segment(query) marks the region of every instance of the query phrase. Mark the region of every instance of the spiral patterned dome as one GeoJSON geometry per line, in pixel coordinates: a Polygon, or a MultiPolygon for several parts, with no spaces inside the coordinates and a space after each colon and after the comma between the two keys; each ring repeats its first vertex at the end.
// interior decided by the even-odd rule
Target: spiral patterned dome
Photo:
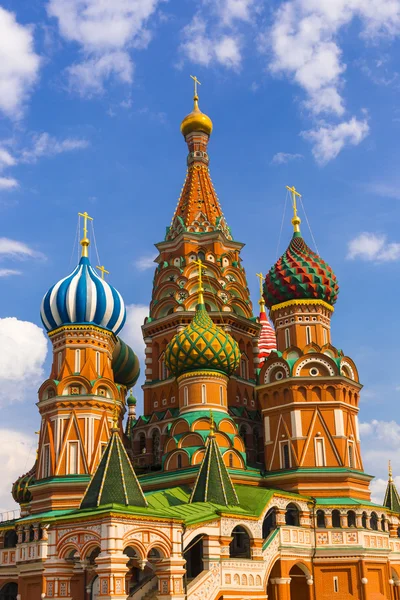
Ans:
{"type": "Polygon", "coordinates": [[[126,314],[124,302],[119,292],[98,275],[86,256],[82,256],[78,265],[71,274],[52,286],[43,299],[41,309],[41,319],[46,330],[50,331],[66,324],[75,324],[90,323],[109,330],[117,334],[124,325],[126,314]]]}
{"type": "Polygon", "coordinates": [[[288,248],[266,275],[264,287],[264,297],[266,305],[270,308],[277,304],[296,299],[311,299],[323,301],[333,306],[337,299],[339,288],[336,277],[331,268],[321,257],[309,248],[299,232],[295,232],[288,248]]]}
{"type": "Polygon", "coordinates": [[[132,387],[136,382],[140,374],[140,366],[138,358],[132,349],[118,336],[116,345],[113,352],[112,363],[112,367],[114,374],[115,383],[121,384],[127,387],[132,387]]]}
{"type": "Polygon", "coordinates": [[[32,498],[31,493],[29,490],[29,486],[35,482],[35,478],[36,464],[29,472],[23,475],[16,480],[12,487],[12,495],[15,502],[19,504],[24,504],[30,502],[31,498],[32,498]]]}
{"type": "Polygon", "coordinates": [[[237,369],[240,359],[240,353],[238,345],[229,333],[225,332],[222,328],[215,325],[208,314],[204,304],[198,304],[195,315],[191,323],[174,337],[168,345],[165,351],[165,362],[168,369],[176,376],[189,371],[204,370],[213,370],[222,372],[229,376],[237,369]]]}

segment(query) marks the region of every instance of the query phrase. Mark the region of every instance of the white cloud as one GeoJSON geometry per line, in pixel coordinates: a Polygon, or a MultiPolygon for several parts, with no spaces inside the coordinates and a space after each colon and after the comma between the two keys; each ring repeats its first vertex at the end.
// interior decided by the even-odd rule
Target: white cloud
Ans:
{"type": "Polygon", "coordinates": [[[16,162],[15,158],[5,149],[0,147],[0,170],[1,170],[5,167],[15,166],[16,162]]]}
{"type": "Polygon", "coordinates": [[[295,154],[279,152],[274,155],[271,161],[271,164],[279,165],[280,164],[285,164],[293,160],[297,160],[302,159],[304,158],[302,154],[296,153],[295,154]]]}
{"type": "Polygon", "coordinates": [[[11,190],[17,188],[19,185],[17,180],[13,178],[9,177],[0,177],[0,190],[11,190]]]}
{"type": "Polygon", "coordinates": [[[24,149],[21,153],[19,159],[22,162],[27,162],[29,163],[36,162],[38,158],[45,157],[51,157],[63,153],[83,149],[88,147],[89,143],[87,140],[79,138],[67,138],[60,140],[45,132],[34,135],[32,147],[28,149],[24,149]]]}
{"type": "Polygon", "coordinates": [[[6,115],[13,118],[21,116],[23,106],[38,76],[40,60],[34,49],[32,28],[28,25],[24,26],[16,22],[15,14],[6,10],[0,6],[0,110],[6,115]]]}
{"type": "Polygon", "coordinates": [[[151,268],[155,268],[155,256],[142,256],[137,259],[134,263],[134,264],[138,271],[143,271],[147,270],[151,268]]]}
{"type": "Polygon", "coordinates": [[[400,201],[400,186],[396,184],[392,184],[384,182],[371,182],[373,183],[364,184],[363,186],[365,190],[369,193],[375,194],[381,197],[392,198],[400,201]]]}
{"type": "Polygon", "coordinates": [[[145,305],[137,304],[126,305],[126,321],[121,336],[124,341],[130,345],[139,358],[143,374],[144,371],[144,351],[145,347],[141,327],[144,323],[145,318],[149,316],[149,307],[145,305]]]}
{"type": "Polygon", "coordinates": [[[43,367],[47,352],[47,341],[42,329],[30,322],[18,320],[14,316],[0,319],[0,363],[0,405],[3,405],[23,400],[29,395],[34,402],[37,388],[43,378],[43,367]]]}
{"type": "Polygon", "coordinates": [[[22,273],[21,271],[13,269],[4,268],[0,268],[0,277],[6,277],[16,275],[21,275],[22,273]]]}
{"type": "Polygon", "coordinates": [[[2,428],[0,431],[0,438],[2,442],[0,445],[0,479],[1,483],[0,494],[0,513],[5,511],[14,510],[20,507],[14,503],[11,494],[11,487],[18,477],[30,470],[34,463],[37,440],[34,435],[28,435],[19,431],[2,428]]]}
{"type": "Polygon", "coordinates": [[[388,262],[398,260],[400,257],[400,243],[393,242],[388,243],[385,235],[380,235],[368,232],[363,232],[351,240],[348,244],[348,251],[347,258],[352,259],[359,258],[366,261],[383,262],[388,262]]]}
{"type": "Polygon", "coordinates": [[[351,145],[355,146],[361,143],[369,133],[369,126],[366,120],[361,121],[353,117],[349,121],[345,121],[335,125],[322,124],[316,129],[302,132],[301,135],[313,144],[312,153],[318,164],[322,166],[338,156],[342,149],[347,145],[351,145]]]}
{"type": "Polygon", "coordinates": [[[260,36],[260,49],[271,54],[269,67],[272,73],[286,75],[303,88],[306,93],[306,105],[314,114],[331,113],[340,116],[344,114],[344,102],[341,94],[344,83],[343,75],[346,69],[339,43],[339,37],[343,28],[347,26],[355,19],[359,20],[362,37],[372,39],[384,36],[394,36],[400,34],[400,0],[394,0],[335,0],[335,2],[321,2],[317,0],[290,0],[281,5],[276,12],[272,26],[260,36]]]}
{"type": "Polygon", "coordinates": [[[377,502],[382,502],[387,483],[388,465],[388,461],[391,461],[394,475],[396,484],[400,491],[400,425],[394,421],[387,421],[371,420],[373,421],[360,424],[361,446],[364,465],[364,470],[368,473],[378,477],[371,483],[371,488],[373,496],[373,500],[377,502]]]}
{"type": "Polygon", "coordinates": [[[92,95],[103,91],[105,81],[113,77],[123,83],[132,83],[133,64],[130,54],[132,48],[140,49],[147,46],[151,37],[147,25],[150,18],[155,12],[160,0],[114,0],[110,2],[103,0],[50,0],[48,4],[48,15],[57,19],[61,35],[68,41],[80,44],[82,52],[82,61],[69,67],[67,71],[70,79],[70,84],[82,94],[92,95]]]}
{"type": "Polygon", "coordinates": [[[4,258],[4,257],[16,259],[37,258],[44,258],[43,254],[34,250],[24,243],[17,240],[13,240],[8,238],[2,237],[0,240],[0,259],[4,258]]]}

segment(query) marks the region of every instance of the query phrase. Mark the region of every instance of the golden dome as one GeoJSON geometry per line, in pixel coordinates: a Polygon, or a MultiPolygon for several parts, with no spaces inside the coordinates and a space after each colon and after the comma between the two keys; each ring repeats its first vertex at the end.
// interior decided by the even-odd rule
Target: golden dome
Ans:
{"type": "Polygon", "coordinates": [[[205,114],[201,112],[198,106],[198,97],[196,94],[194,97],[194,107],[193,111],[186,116],[183,120],[181,124],[181,132],[185,137],[189,134],[196,131],[200,131],[210,135],[213,129],[213,125],[211,119],[205,114]]]}

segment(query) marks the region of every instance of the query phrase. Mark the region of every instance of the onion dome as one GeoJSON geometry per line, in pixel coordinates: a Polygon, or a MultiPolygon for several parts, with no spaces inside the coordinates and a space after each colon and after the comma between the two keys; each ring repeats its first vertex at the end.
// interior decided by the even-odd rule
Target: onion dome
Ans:
{"type": "Polygon", "coordinates": [[[82,249],[82,256],[79,263],[72,273],[52,286],[43,298],[41,309],[41,319],[46,330],[50,331],[66,324],[93,324],[111,331],[116,335],[124,325],[126,314],[124,302],[119,292],[98,275],[95,269],[91,266],[88,256],[89,241],[87,237],[86,219],[91,217],[84,213],[85,220],[84,229],[84,237],[81,241],[82,249]]]}
{"type": "Polygon", "coordinates": [[[195,315],[191,323],[174,337],[168,345],[165,351],[165,362],[168,369],[176,376],[189,371],[206,370],[219,371],[229,376],[233,374],[239,365],[240,357],[239,347],[230,334],[226,332],[220,327],[215,325],[207,312],[204,302],[198,302],[195,315]]]}
{"type": "Polygon", "coordinates": [[[35,483],[36,463],[31,470],[24,475],[18,478],[12,487],[12,496],[15,502],[19,504],[24,504],[29,503],[32,497],[29,489],[29,485],[35,483]]]}
{"type": "Polygon", "coordinates": [[[123,385],[127,387],[133,386],[136,382],[140,373],[140,366],[138,358],[132,349],[118,336],[116,345],[113,352],[112,363],[112,370],[113,368],[115,382],[123,385]]]}
{"type": "Polygon", "coordinates": [[[129,397],[128,397],[126,402],[128,406],[136,406],[137,402],[137,400],[133,395],[131,390],[129,397]]]}
{"type": "Polygon", "coordinates": [[[197,81],[195,78],[195,85],[194,106],[193,111],[186,116],[183,120],[181,124],[181,131],[184,137],[193,132],[201,132],[206,133],[209,137],[213,128],[213,124],[211,120],[207,115],[200,111],[198,104],[199,99],[197,93],[197,81]]]}
{"type": "Polygon", "coordinates": [[[300,232],[295,232],[287,250],[270,270],[266,277],[264,288],[264,296],[266,304],[270,308],[277,304],[296,299],[311,299],[323,301],[333,306],[336,301],[339,289],[336,277],[331,268],[321,257],[310,249],[301,236],[300,232]]]}

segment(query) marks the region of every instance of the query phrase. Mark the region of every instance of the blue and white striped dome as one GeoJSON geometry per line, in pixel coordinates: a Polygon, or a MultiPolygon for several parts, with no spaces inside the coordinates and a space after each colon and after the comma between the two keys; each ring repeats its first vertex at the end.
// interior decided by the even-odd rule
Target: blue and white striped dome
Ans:
{"type": "Polygon", "coordinates": [[[65,324],[78,323],[91,323],[109,330],[117,334],[124,325],[126,314],[124,302],[118,291],[101,278],[91,266],[88,258],[83,255],[78,265],[71,274],[51,287],[43,299],[41,307],[41,318],[44,326],[48,332],[65,324]]]}

